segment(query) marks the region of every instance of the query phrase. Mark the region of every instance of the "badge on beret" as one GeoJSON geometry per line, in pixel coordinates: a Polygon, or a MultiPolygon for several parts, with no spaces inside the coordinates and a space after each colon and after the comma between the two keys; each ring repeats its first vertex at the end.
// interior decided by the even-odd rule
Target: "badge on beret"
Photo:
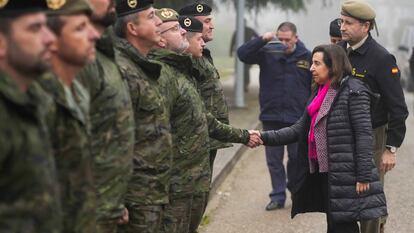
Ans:
{"type": "Polygon", "coordinates": [[[171,11],[167,9],[162,9],[162,12],[160,13],[162,17],[167,18],[167,19],[173,17],[174,15],[175,14],[171,11]]]}
{"type": "Polygon", "coordinates": [[[49,8],[53,10],[57,10],[61,8],[66,2],[66,0],[47,0],[47,4],[49,8]]]}
{"type": "Polygon", "coordinates": [[[8,0],[0,0],[0,8],[1,8],[5,7],[8,2],[8,0]]]}
{"type": "Polygon", "coordinates": [[[135,8],[138,4],[138,0],[128,0],[127,3],[130,8],[135,8]]]}
{"type": "Polygon", "coordinates": [[[199,4],[196,6],[197,13],[198,12],[200,13],[203,12],[204,8],[203,5],[199,4]]]}
{"type": "Polygon", "coordinates": [[[184,21],[184,25],[187,27],[190,27],[192,23],[190,19],[188,18],[187,17],[184,21]]]}

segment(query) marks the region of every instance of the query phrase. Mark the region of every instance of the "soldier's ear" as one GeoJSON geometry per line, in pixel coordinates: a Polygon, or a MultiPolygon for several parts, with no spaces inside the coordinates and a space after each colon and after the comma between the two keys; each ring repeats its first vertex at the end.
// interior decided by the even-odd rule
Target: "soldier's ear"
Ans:
{"type": "Polygon", "coordinates": [[[7,40],[5,36],[1,33],[0,34],[0,58],[4,58],[6,56],[7,46],[7,40]]]}
{"type": "Polygon", "coordinates": [[[130,22],[128,23],[127,23],[126,27],[127,31],[127,35],[128,34],[135,36],[139,35],[139,31],[137,29],[136,25],[134,23],[130,22]]]}
{"type": "Polygon", "coordinates": [[[162,48],[166,48],[167,44],[167,42],[164,38],[160,38],[162,39],[158,42],[158,46],[162,48]]]}

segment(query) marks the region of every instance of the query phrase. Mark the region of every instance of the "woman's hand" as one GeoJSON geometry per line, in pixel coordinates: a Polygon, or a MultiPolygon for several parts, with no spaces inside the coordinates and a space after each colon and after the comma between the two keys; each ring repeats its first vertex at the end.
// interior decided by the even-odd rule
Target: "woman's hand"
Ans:
{"type": "Polygon", "coordinates": [[[369,189],[369,183],[363,183],[357,182],[356,186],[356,190],[357,194],[361,194],[368,191],[369,189]]]}

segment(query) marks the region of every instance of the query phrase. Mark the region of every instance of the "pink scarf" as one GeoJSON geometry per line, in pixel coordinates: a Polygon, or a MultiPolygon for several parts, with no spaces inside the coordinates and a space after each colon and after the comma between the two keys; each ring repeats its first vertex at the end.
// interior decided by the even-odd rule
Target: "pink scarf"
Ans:
{"type": "Polygon", "coordinates": [[[308,112],[311,118],[311,125],[309,134],[308,139],[308,155],[310,159],[315,161],[318,160],[316,148],[316,145],[314,131],[315,122],[316,120],[321,106],[329,89],[330,83],[330,81],[329,81],[322,86],[319,86],[318,92],[316,96],[310,104],[307,109],[308,112]]]}

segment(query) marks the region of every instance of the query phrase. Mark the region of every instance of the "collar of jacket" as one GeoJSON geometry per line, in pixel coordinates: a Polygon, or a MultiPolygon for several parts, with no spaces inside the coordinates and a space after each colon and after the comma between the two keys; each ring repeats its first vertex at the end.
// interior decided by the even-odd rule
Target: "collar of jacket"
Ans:
{"type": "Polygon", "coordinates": [[[201,76],[202,72],[201,68],[197,63],[196,59],[192,57],[190,58],[191,60],[191,74],[195,79],[200,81],[201,80],[201,76]]]}
{"type": "Polygon", "coordinates": [[[22,114],[26,114],[28,116],[33,116],[38,119],[46,114],[46,108],[52,103],[50,98],[39,86],[36,82],[32,83],[29,88],[26,92],[22,92],[18,87],[16,83],[6,74],[0,71],[0,95],[8,102],[14,105],[14,108],[19,110],[22,114]]]}
{"type": "Polygon", "coordinates": [[[298,40],[298,42],[296,44],[296,49],[292,55],[296,57],[301,57],[310,51],[307,50],[309,49],[307,49],[302,41],[298,40]]]}
{"type": "MultiPolygon", "coordinates": [[[[53,98],[56,103],[61,106],[67,111],[76,119],[85,125],[87,124],[86,119],[86,115],[89,109],[79,109],[79,111],[75,108],[80,108],[78,103],[71,103],[67,100],[65,91],[62,83],[58,79],[56,75],[52,73],[48,73],[44,75],[38,81],[42,88],[50,94],[53,98]],[[78,106],[73,106],[76,104],[78,106]]],[[[73,90],[79,98],[81,98],[83,102],[89,103],[89,99],[85,89],[82,88],[78,82],[74,79],[72,86],[73,90]]]]}
{"type": "Polygon", "coordinates": [[[152,62],[145,57],[134,47],[125,39],[121,38],[116,38],[115,45],[116,49],[117,49],[128,58],[142,69],[147,76],[151,78],[156,80],[160,77],[161,69],[161,65],[154,62],[152,62]]]}
{"type": "MultiPolygon", "coordinates": [[[[352,53],[357,53],[363,55],[367,52],[370,45],[373,41],[371,34],[369,34],[367,39],[366,40],[364,44],[357,49],[352,51],[352,53]]],[[[347,42],[343,41],[342,41],[337,44],[339,45],[345,49],[346,52],[347,46],[347,42]]]]}
{"type": "Polygon", "coordinates": [[[214,64],[213,61],[213,59],[211,55],[211,52],[208,48],[204,48],[202,54],[204,55],[202,56],[206,58],[212,63],[210,64],[214,64]]]}
{"type": "Polygon", "coordinates": [[[191,57],[188,55],[180,54],[170,50],[161,48],[157,48],[151,50],[148,56],[149,59],[157,60],[172,66],[173,67],[184,73],[189,74],[191,73],[192,66],[191,57]]]}
{"type": "Polygon", "coordinates": [[[97,50],[101,52],[105,55],[113,59],[115,58],[115,55],[113,47],[114,45],[113,41],[114,35],[112,27],[108,27],[103,33],[100,38],[96,43],[96,46],[97,50]]]}

